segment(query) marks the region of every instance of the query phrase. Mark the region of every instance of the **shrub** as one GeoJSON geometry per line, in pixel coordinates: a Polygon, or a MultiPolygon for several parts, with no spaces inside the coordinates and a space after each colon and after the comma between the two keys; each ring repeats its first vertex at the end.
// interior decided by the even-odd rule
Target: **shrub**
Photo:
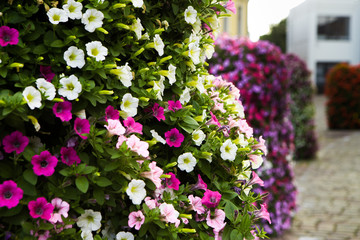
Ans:
{"type": "Polygon", "coordinates": [[[214,46],[212,38],[218,28],[218,17],[232,7],[230,0],[225,6],[223,1],[167,1],[135,0],[118,2],[105,0],[63,1],[37,0],[29,1],[11,0],[1,1],[0,54],[0,148],[0,237],[22,239],[218,239],[252,239],[256,236],[264,237],[264,231],[255,229],[254,225],[260,217],[270,221],[265,205],[260,205],[262,196],[251,191],[251,187],[258,182],[254,171],[262,162],[261,156],[266,149],[263,142],[259,142],[240,125],[246,122],[236,88],[219,78],[209,75],[204,66],[205,58],[212,55],[214,46]]]}
{"type": "Polygon", "coordinates": [[[263,136],[267,143],[268,151],[264,165],[260,170],[260,176],[264,181],[264,187],[257,189],[257,192],[269,194],[265,200],[268,205],[272,223],[271,225],[263,221],[264,228],[271,235],[279,235],[286,229],[290,228],[291,218],[295,208],[296,193],[296,189],[293,182],[293,172],[290,165],[292,151],[294,148],[294,136],[289,106],[290,102],[290,85],[285,64],[285,58],[278,47],[265,41],[252,42],[245,38],[239,39],[224,37],[216,40],[216,50],[213,58],[209,61],[210,65],[209,72],[222,77],[235,85],[240,89],[241,99],[244,105],[245,113],[246,117],[249,121],[250,126],[254,128],[254,136],[263,136]]]}
{"type": "Polygon", "coordinates": [[[294,159],[310,159],[315,157],[318,147],[317,139],[315,131],[314,118],[314,108],[313,97],[315,92],[311,84],[310,73],[306,66],[306,63],[297,56],[293,54],[286,54],[286,58],[285,60],[288,71],[290,82],[290,91],[291,101],[290,105],[291,113],[291,119],[294,129],[294,142],[295,146],[294,155],[294,159]]]}
{"type": "Polygon", "coordinates": [[[360,68],[358,65],[352,66],[346,63],[340,63],[332,68],[328,73],[326,77],[325,94],[327,97],[327,109],[326,107],[328,126],[331,129],[356,129],[360,128],[360,68]]]}

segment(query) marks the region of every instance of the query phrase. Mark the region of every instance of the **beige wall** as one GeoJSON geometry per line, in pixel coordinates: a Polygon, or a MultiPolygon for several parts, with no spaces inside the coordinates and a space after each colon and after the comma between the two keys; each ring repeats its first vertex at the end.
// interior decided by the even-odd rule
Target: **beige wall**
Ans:
{"type": "Polygon", "coordinates": [[[231,12],[231,17],[225,17],[220,20],[220,35],[225,32],[230,36],[238,36],[247,37],[249,36],[248,31],[247,19],[248,5],[248,0],[233,0],[234,3],[237,10],[236,15],[231,12]]]}

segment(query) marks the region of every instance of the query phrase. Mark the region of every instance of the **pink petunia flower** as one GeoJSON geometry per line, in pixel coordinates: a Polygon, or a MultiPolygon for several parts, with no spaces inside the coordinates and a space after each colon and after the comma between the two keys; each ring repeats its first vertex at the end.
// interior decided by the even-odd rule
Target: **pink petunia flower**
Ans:
{"type": "Polygon", "coordinates": [[[38,231],[34,233],[32,229],[30,232],[31,236],[32,234],[35,238],[36,237],[37,240],[47,240],[50,236],[51,238],[50,231],[48,230],[38,230],[38,231]]]}
{"type": "Polygon", "coordinates": [[[145,220],[145,217],[141,211],[140,210],[136,212],[131,212],[128,217],[128,226],[132,228],[135,226],[136,231],[137,230],[141,230],[140,229],[145,220]]]}
{"type": "Polygon", "coordinates": [[[260,136],[259,141],[259,143],[255,145],[253,145],[253,149],[259,149],[265,154],[263,155],[267,155],[267,147],[265,145],[265,140],[261,137],[263,136],[260,136]]]}
{"type": "Polygon", "coordinates": [[[52,156],[50,152],[46,150],[42,152],[41,151],[40,155],[34,155],[32,158],[31,163],[33,166],[33,170],[35,174],[39,176],[42,175],[47,176],[47,177],[52,175],[54,172],[58,162],[58,159],[54,156],[52,156]]]}
{"type": "Polygon", "coordinates": [[[149,164],[150,171],[142,172],[140,175],[143,177],[150,179],[155,185],[158,189],[161,185],[161,179],[160,177],[163,173],[163,169],[160,168],[156,166],[156,162],[154,161],[149,164]]]}
{"type": "Polygon", "coordinates": [[[159,207],[161,215],[165,218],[164,219],[166,222],[175,223],[178,221],[179,212],[176,210],[172,204],[162,203],[159,207]]]}
{"type": "Polygon", "coordinates": [[[60,151],[61,157],[62,162],[67,165],[70,166],[74,164],[74,163],[78,164],[82,161],[81,160],[77,154],[76,150],[74,148],[70,147],[62,147],[60,151]]]}
{"type": "Polygon", "coordinates": [[[17,29],[11,28],[7,26],[1,26],[0,29],[0,46],[4,47],[8,45],[17,45],[19,41],[19,33],[17,29]]]}
{"type": "Polygon", "coordinates": [[[214,213],[212,214],[211,210],[210,212],[209,210],[206,219],[207,225],[215,229],[222,229],[224,226],[225,217],[225,213],[223,210],[219,209],[215,209],[214,213]]]}
{"type": "Polygon", "coordinates": [[[224,6],[226,9],[234,13],[235,14],[236,14],[236,10],[235,3],[231,0],[229,0],[224,6]]]}
{"type": "Polygon", "coordinates": [[[166,178],[166,185],[167,187],[175,190],[179,190],[180,180],[176,178],[175,174],[170,172],[171,173],[167,173],[167,175],[171,175],[171,178],[166,178]]]}
{"type": "Polygon", "coordinates": [[[140,155],[144,157],[148,157],[149,156],[149,152],[148,150],[149,144],[146,142],[140,140],[137,136],[133,135],[130,136],[130,137],[126,139],[127,146],[133,151],[140,155]]]}
{"type": "Polygon", "coordinates": [[[197,183],[193,186],[192,185],[191,190],[201,189],[206,191],[207,189],[207,185],[202,179],[200,174],[198,174],[198,179],[197,183]]]}
{"type": "Polygon", "coordinates": [[[113,120],[119,119],[119,111],[114,108],[113,106],[109,105],[105,110],[105,116],[106,120],[111,119],[115,119],[113,120]]]}
{"type": "Polygon", "coordinates": [[[54,74],[51,70],[51,66],[46,66],[40,65],[40,72],[45,79],[49,82],[51,82],[54,77],[55,77],[55,72],[54,74]]]}
{"type": "Polygon", "coordinates": [[[83,136],[82,134],[89,134],[90,132],[90,125],[88,120],[87,119],[83,119],[77,118],[75,119],[74,128],[75,132],[83,139],[87,139],[87,136],[83,136]]]}
{"type": "Polygon", "coordinates": [[[156,199],[152,199],[149,197],[145,197],[144,202],[145,200],[145,203],[151,211],[151,209],[153,209],[157,208],[159,205],[156,199]]]}
{"type": "MultiPolygon", "coordinates": [[[[222,233],[226,225],[226,222],[222,224],[223,225],[217,226],[220,228],[213,229],[214,237],[215,239],[213,240],[222,240],[222,233]]],[[[254,240],[256,240],[255,238],[254,240]]]]}
{"type": "Polygon", "coordinates": [[[9,135],[5,136],[2,141],[4,150],[6,153],[10,153],[14,151],[18,154],[22,153],[27,145],[29,144],[29,140],[28,137],[24,136],[20,131],[14,131],[9,135]]]}
{"type": "Polygon", "coordinates": [[[262,209],[254,211],[255,218],[262,218],[266,220],[271,224],[270,214],[269,213],[267,209],[268,208],[266,203],[262,204],[260,204],[261,208],[262,209]]]}
{"type": "Polygon", "coordinates": [[[142,131],[143,127],[142,124],[135,122],[135,121],[132,117],[128,117],[123,121],[125,128],[126,126],[126,136],[127,134],[136,133],[143,134],[142,131]]]}
{"type": "Polygon", "coordinates": [[[179,100],[175,101],[169,100],[168,103],[169,104],[168,109],[169,110],[174,112],[180,109],[182,109],[182,105],[180,101],[179,100]]]}
{"type": "Polygon", "coordinates": [[[19,204],[19,202],[23,197],[23,191],[21,188],[17,187],[17,185],[14,181],[10,180],[7,180],[0,184],[0,207],[5,207],[5,206],[9,209],[15,207],[19,204]]]}
{"type": "Polygon", "coordinates": [[[125,133],[125,129],[122,125],[120,121],[121,120],[115,119],[117,120],[112,119],[108,119],[107,123],[109,124],[103,126],[108,130],[109,135],[112,136],[116,135],[119,136],[124,134],[125,133]]]}
{"type": "Polygon", "coordinates": [[[61,216],[63,216],[65,218],[69,217],[68,216],[68,212],[70,207],[69,203],[66,202],[59,198],[55,198],[53,199],[52,199],[51,203],[54,207],[54,209],[52,213],[51,212],[51,217],[49,220],[49,222],[53,223],[53,224],[58,222],[62,223],[63,221],[61,216]]]}
{"type": "Polygon", "coordinates": [[[254,185],[255,184],[259,184],[260,186],[264,186],[264,182],[253,170],[252,175],[252,179],[248,182],[248,186],[254,185]]]}
{"type": "Polygon", "coordinates": [[[205,124],[210,125],[215,125],[219,127],[221,127],[221,125],[218,120],[216,116],[210,111],[211,119],[205,124]]]}
{"type": "Polygon", "coordinates": [[[215,191],[210,191],[212,190],[207,189],[204,194],[203,198],[202,199],[202,204],[208,207],[209,208],[216,208],[218,205],[221,199],[221,194],[219,192],[215,191]]]}
{"type": "Polygon", "coordinates": [[[193,195],[189,195],[188,197],[192,210],[196,211],[198,214],[202,214],[205,213],[205,209],[203,205],[202,204],[202,200],[201,198],[196,196],[194,197],[193,195]]]}
{"type": "Polygon", "coordinates": [[[167,144],[171,147],[180,147],[182,142],[184,141],[184,135],[179,132],[176,128],[174,128],[169,131],[165,132],[165,136],[167,144]]]}
{"type": "Polygon", "coordinates": [[[127,140],[127,137],[126,137],[122,135],[121,134],[118,138],[117,145],[116,143],[116,148],[119,149],[123,143],[123,142],[127,140]]]}
{"type": "Polygon", "coordinates": [[[248,138],[252,137],[253,133],[253,128],[249,126],[246,120],[244,119],[240,119],[239,122],[239,127],[238,125],[240,132],[241,132],[245,134],[247,138],[248,138]]]}
{"type": "Polygon", "coordinates": [[[157,118],[158,121],[165,120],[164,112],[164,108],[159,105],[158,103],[154,103],[154,106],[152,108],[153,115],[156,119],[157,118]]]}
{"type": "Polygon", "coordinates": [[[53,212],[54,208],[54,206],[50,203],[43,197],[40,197],[35,200],[29,202],[28,204],[28,208],[30,212],[31,217],[34,218],[38,218],[40,217],[42,219],[49,220],[51,217],[51,213],[53,212]]]}
{"type": "Polygon", "coordinates": [[[72,118],[72,112],[71,114],[72,107],[72,103],[68,101],[63,101],[65,102],[58,102],[54,104],[53,108],[53,112],[55,116],[61,119],[61,121],[70,121],[72,118]]]}

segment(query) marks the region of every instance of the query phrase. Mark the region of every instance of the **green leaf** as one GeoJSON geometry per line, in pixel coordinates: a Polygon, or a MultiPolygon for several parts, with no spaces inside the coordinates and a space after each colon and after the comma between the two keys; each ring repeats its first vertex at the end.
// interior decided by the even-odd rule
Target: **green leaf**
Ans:
{"type": "Polygon", "coordinates": [[[102,239],[99,235],[95,235],[94,238],[94,240],[102,240],[102,239]]]}
{"type": "Polygon", "coordinates": [[[108,178],[104,177],[100,177],[96,179],[96,184],[101,187],[106,187],[112,184],[112,183],[108,178]]]}
{"type": "Polygon", "coordinates": [[[31,184],[34,185],[36,185],[38,177],[36,176],[38,175],[35,175],[32,169],[26,169],[23,174],[25,180],[31,184]]]}
{"type": "Polygon", "coordinates": [[[81,192],[86,193],[88,189],[89,185],[88,179],[87,178],[83,176],[80,176],[76,178],[75,182],[76,186],[81,192]]]}
{"type": "Polygon", "coordinates": [[[235,216],[235,211],[237,208],[235,204],[234,204],[230,201],[226,201],[225,209],[224,210],[227,218],[231,221],[233,221],[235,216]]]}
{"type": "Polygon", "coordinates": [[[108,171],[106,172],[111,171],[117,169],[121,164],[119,161],[113,161],[115,162],[111,162],[105,166],[104,171],[108,171]]]}
{"type": "Polygon", "coordinates": [[[101,205],[103,205],[105,200],[105,196],[104,191],[99,188],[96,188],[95,190],[94,188],[93,195],[97,202],[98,203],[101,205]]]}
{"type": "Polygon", "coordinates": [[[71,168],[66,168],[59,171],[59,172],[61,175],[66,177],[72,175],[73,171],[71,168]]]}
{"type": "Polygon", "coordinates": [[[242,235],[237,229],[233,229],[235,230],[231,231],[230,238],[232,240],[243,239],[242,235]]]}
{"type": "Polygon", "coordinates": [[[198,122],[193,118],[187,115],[186,115],[184,119],[183,120],[184,122],[195,128],[199,126],[198,122]]]}
{"type": "Polygon", "coordinates": [[[48,52],[48,49],[44,46],[46,45],[40,44],[42,45],[38,45],[33,49],[33,53],[36,54],[40,55],[44,54],[48,52]]]}
{"type": "Polygon", "coordinates": [[[3,67],[1,68],[0,69],[0,76],[4,78],[7,76],[7,70],[8,72],[7,68],[3,67]]]}
{"type": "Polygon", "coordinates": [[[52,47],[63,47],[64,45],[63,41],[62,41],[58,39],[58,40],[53,41],[50,45],[52,47]]]}

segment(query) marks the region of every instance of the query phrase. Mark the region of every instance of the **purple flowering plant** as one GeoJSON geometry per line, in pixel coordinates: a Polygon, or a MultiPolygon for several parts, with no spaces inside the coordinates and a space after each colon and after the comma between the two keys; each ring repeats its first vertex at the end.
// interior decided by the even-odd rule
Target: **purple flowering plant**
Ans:
{"type": "Polygon", "coordinates": [[[0,157],[0,238],[11,239],[159,239],[252,239],[265,236],[265,232],[255,226],[260,219],[268,219],[262,194],[255,194],[252,187],[262,182],[250,175],[262,164],[262,155],[266,152],[265,141],[254,138],[252,129],[247,123],[238,90],[234,85],[209,74],[205,67],[205,60],[214,53],[214,40],[219,28],[218,18],[228,15],[233,9],[233,1],[168,1],[136,0],[126,1],[90,0],[30,1],[12,0],[0,2],[0,157]]]}

